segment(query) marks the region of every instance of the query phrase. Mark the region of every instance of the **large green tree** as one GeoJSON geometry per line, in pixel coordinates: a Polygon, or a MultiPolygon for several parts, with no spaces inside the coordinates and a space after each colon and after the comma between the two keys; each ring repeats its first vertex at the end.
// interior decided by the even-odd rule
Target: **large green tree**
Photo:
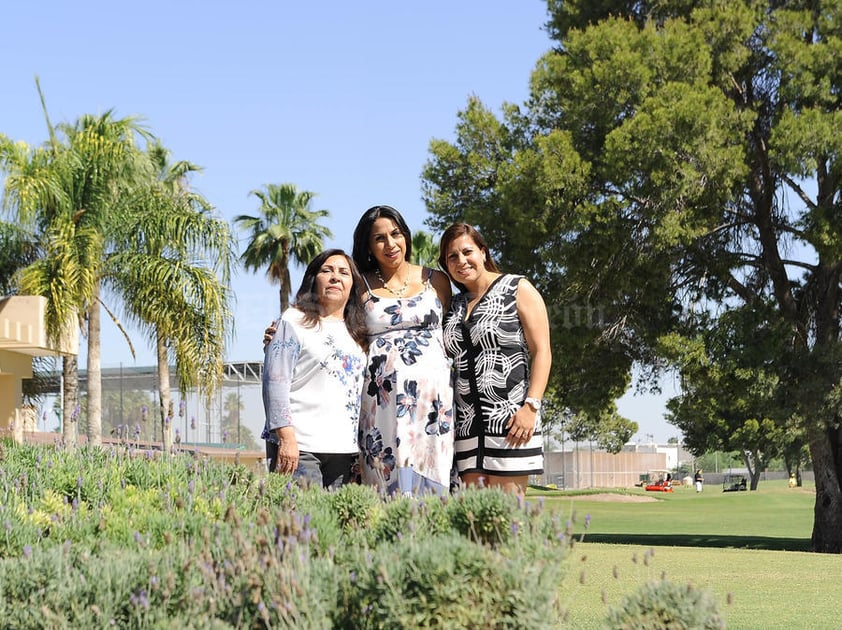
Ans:
{"type": "MultiPolygon", "coordinates": [[[[787,330],[786,341],[774,351],[775,365],[766,369],[768,390],[754,400],[759,404],[787,392],[787,414],[750,414],[759,423],[773,416],[806,435],[817,481],[812,548],[825,552],[842,552],[842,410],[840,344],[840,275],[842,271],[842,110],[839,97],[842,85],[842,1],[674,0],[647,2],[548,0],[548,30],[556,46],[540,59],[532,75],[530,99],[521,106],[506,105],[499,120],[475,97],[459,115],[455,142],[434,141],[424,174],[425,194],[434,229],[458,219],[480,226],[508,267],[530,274],[548,299],[552,319],[554,353],[564,357],[565,370],[554,370],[553,383],[572,408],[602,407],[624,390],[635,362],[655,374],[668,358],[658,352],[666,333],[696,339],[729,312],[772,303],[769,325],[787,330]]],[[[678,363],[685,385],[692,386],[693,371],[678,363]]]]}
{"type": "MultiPolygon", "coordinates": [[[[36,235],[41,252],[40,258],[21,272],[20,288],[23,293],[46,296],[46,329],[54,340],[62,339],[75,319],[88,329],[88,396],[89,439],[95,444],[101,440],[101,403],[99,349],[99,274],[105,250],[104,223],[108,213],[116,210],[127,196],[123,194],[131,183],[132,165],[135,155],[135,135],[141,131],[134,119],[115,119],[110,111],[98,117],[84,116],[73,125],[63,124],[55,128],[46,120],[50,138],[44,145],[35,148],[3,138],[2,158],[6,177],[4,205],[23,226],[36,235]]],[[[78,391],[78,362],[74,355],[63,359],[63,432],[66,443],[73,445],[76,440],[76,420],[79,416],[78,391]]]]}
{"type": "Polygon", "coordinates": [[[241,257],[244,267],[253,271],[265,269],[271,282],[280,284],[280,307],[282,312],[288,308],[291,291],[290,264],[295,263],[306,266],[323,248],[323,239],[333,237],[332,232],[318,221],[330,215],[327,210],[312,210],[311,205],[315,193],[307,191],[298,191],[294,184],[266,184],[262,190],[255,190],[250,193],[260,199],[259,215],[238,215],[234,221],[247,232],[248,243],[241,257]]]}
{"type": "MultiPolygon", "coordinates": [[[[235,250],[227,223],[212,216],[209,202],[189,189],[187,177],[196,168],[188,162],[167,163],[167,153],[134,118],[117,119],[109,112],[101,116],[82,116],[73,124],[51,125],[47,119],[50,141],[35,149],[4,139],[0,147],[7,176],[5,201],[16,217],[36,235],[42,256],[20,273],[20,286],[25,292],[48,297],[47,330],[60,335],[76,313],[88,339],[87,365],[86,422],[89,443],[100,444],[102,431],[100,311],[104,307],[122,330],[114,308],[122,304],[126,315],[155,339],[159,365],[161,424],[168,428],[172,421],[172,406],[169,391],[169,358],[174,359],[182,389],[198,385],[209,396],[218,384],[230,320],[228,280],[235,250]],[[140,146],[141,139],[147,142],[146,151],[140,146]]],[[[73,421],[79,417],[77,367],[75,356],[64,358],[64,430],[66,442],[75,443],[76,426],[73,421]]],[[[162,432],[167,451],[171,443],[171,430],[162,432]]]]}
{"type": "Polygon", "coordinates": [[[155,345],[157,359],[160,424],[164,451],[171,450],[175,416],[170,387],[170,362],[175,365],[182,397],[188,389],[196,387],[209,398],[220,384],[225,347],[230,331],[230,269],[235,259],[234,242],[227,222],[213,214],[211,204],[201,195],[189,188],[189,176],[200,169],[188,161],[169,162],[169,150],[154,142],[147,147],[147,156],[153,168],[150,180],[136,190],[134,200],[109,228],[109,250],[103,270],[103,283],[124,307],[127,318],[136,324],[155,345]]]}
{"type": "Polygon", "coordinates": [[[791,417],[798,409],[789,403],[794,399],[780,371],[786,363],[785,351],[790,334],[789,329],[776,314],[775,304],[755,302],[749,307],[731,308],[719,315],[715,326],[698,327],[698,333],[692,337],[678,333],[665,335],[660,345],[662,354],[681,367],[683,387],[682,395],[668,402],[669,420],[683,431],[685,447],[698,455],[714,451],[738,451],[750,475],[752,491],[757,489],[760,474],[772,458],[782,455],[788,461],[796,459],[805,442],[800,419],[791,417]]]}

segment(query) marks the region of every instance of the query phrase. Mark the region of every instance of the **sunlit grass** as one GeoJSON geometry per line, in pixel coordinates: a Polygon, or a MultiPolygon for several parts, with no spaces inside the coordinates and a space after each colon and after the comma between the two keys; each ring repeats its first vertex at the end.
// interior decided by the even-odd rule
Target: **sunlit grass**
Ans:
{"type": "MultiPolygon", "coordinates": [[[[548,493],[544,503],[566,513],[575,512],[575,530],[585,541],[578,543],[561,593],[568,610],[567,628],[601,628],[608,605],[615,605],[647,580],[667,579],[711,590],[719,602],[729,628],[842,628],[842,556],[808,553],[812,525],[814,486],[790,489],[784,482],[762,482],[757,492],[721,492],[721,487],[709,486],[699,495],[691,488],[677,488],[675,493],[652,496],[655,501],[640,503],[600,500],[596,497],[548,493]]],[[[630,496],[649,496],[642,490],[625,491],[630,496]]]]}

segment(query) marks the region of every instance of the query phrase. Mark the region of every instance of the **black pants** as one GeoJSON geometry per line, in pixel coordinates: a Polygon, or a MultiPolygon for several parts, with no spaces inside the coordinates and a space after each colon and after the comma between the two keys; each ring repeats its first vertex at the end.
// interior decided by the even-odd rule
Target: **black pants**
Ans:
{"type": "Polygon", "coordinates": [[[278,454],[278,444],[267,440],[265,442],[266,454],[266,458],[268,462],[268,468],[269,472],[275,472],[277,466],[278,454]]]}
{"type": "Polygon", "coordinates": [[[352,481],[352,470],[357,457],[357,453],[347,454],[300,452],[298,468],[293,474],[294,479],[307,480],[315,485],[320,485],[326,489],[336,489],[352,481]]]}

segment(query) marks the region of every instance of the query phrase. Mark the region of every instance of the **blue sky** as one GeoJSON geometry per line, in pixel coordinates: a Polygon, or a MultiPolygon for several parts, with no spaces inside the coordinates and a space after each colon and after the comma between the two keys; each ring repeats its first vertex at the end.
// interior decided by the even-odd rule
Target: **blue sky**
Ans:
{"type": "MultiPolygon", "coordinates": [[[[270,183],[289,182],[317,194],[313,207],[330,211],[327,224],[336,236],[328,245],[350,249],[352,230],[363,210],[379,202],[393,205],[403,213],[412,229],[423,229],[426,215],[420,192],[420,177],[431,138],[452,138],[458,114],[473,93],[497,113],[504,102],[521,103],[527,96],[530,71],[552,44],[543,30],[547,6],[543,0],[357,0],[353,2],[158,0],[129,4],[85,0],[8,2],[0,10],[3,96],[0,100],[0,134],[37,145],[48,137],[33,77],[39,76],[53,124],[73,121],[82,114],[100,114],[112,108],[117,116],[138,115],[176,158],[190,160],[205,169],[192,183],[226,218],[255,213],[259,202],[248,192],[270,183]]],[[[235,279],[235,336],[227,356],[230,361],[261,360],[261,331],[278,313],[278,293],[263,275],[240,271],[235,279]]],[[[628,396],[621,400],[619,411],[641,424],[640,438],[663,440],[678,433],[662,420],[663,400],[628,396]]],[[[151,344],[135,334],[136,360],[111,323],[103,321],[103,367],[153,365],[151,344]]],[[[302,271],[294,269],[294,284],[302,271]]]]}

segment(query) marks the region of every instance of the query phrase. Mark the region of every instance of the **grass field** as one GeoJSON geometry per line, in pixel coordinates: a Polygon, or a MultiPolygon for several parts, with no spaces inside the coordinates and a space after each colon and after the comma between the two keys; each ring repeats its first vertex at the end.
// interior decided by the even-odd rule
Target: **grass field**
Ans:
{"type": "Polygon", "coordinates": [[[561,591],[569,614],[565,628],[601,628],[608,605],[614,605],[646,581],[665,578],[710,590],[718,601],[730,629],[842,629],[842,556],[808,553],[812,524],[814,487],[789,489],[784,482],[761,482],[757,492],[721,492],[721,487],[709,486],[699,495],[691,488],[677,488],[673,494],[647,493],[638,489],[618,491],[617,496],[547,493],[544,499],[546,507],[575,515],[577,537],[584,534],[583,541],[576,544],[570,562],[570,571],[561,591]]]}

